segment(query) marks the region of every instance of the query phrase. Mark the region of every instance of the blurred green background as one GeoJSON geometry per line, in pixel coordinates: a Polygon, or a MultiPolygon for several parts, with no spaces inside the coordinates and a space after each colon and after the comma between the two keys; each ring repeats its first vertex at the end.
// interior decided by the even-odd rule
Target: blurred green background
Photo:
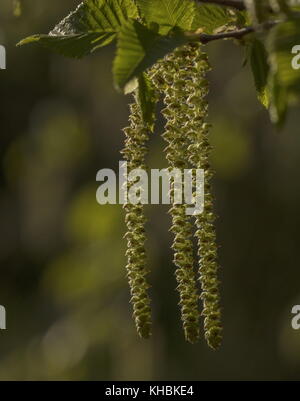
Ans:
{"type": "MultiPolygon", "coordinates": [[[[248,67],[243,68],[243,49],[230,42],[214,43],[206,47],[214,68],[211,74],[210,118],[214,125],[211,139],[214,146],[212,162],[216,171],[215,186],[218,236],[224,313],[224,343],[219,352],[210,351],[203,340],[198,346],[185,343],[181,327],[170,246],[169,219],[164,206],[147,207],[149,240],[147,244],[151,274],[154,326],[152,339],[147,341],[138,339],[132,320],[125,272],[123,211],[121,206],[99,206],[96,202],[96,172],[103,167],[117,169],[123,142],[122,128],[127,124],[129,99],[114,91],[110,72],[114,45],[80,61],[66,59],[36,47],[15,48],[15,43],[32,33],[46,33],[80,1],[72,0],[57,1],[26,0],[21,18],[13,18],[11,0],[2,0],[0,7],[0,43],[7,48],[7,70],[0,71],[0,130],[1,134],[0,217],[0,303],[7,309],[7,331],[0,330],[0,380],[39,380],[63,379],[74,380],[300,380],[300,332],[291,329],[291,307],[300,303],[299,245],[300,241],[300,156],[299,114],[296,108],[290,113],[287,126],[280,134],[270,124],[267,113],[258,103],[248,67]]],[[[162,151],[164,144],[160,137],[162,126],[162,120],[150,142],[149,165],[156,168],[164,167],[162,151]]]]}

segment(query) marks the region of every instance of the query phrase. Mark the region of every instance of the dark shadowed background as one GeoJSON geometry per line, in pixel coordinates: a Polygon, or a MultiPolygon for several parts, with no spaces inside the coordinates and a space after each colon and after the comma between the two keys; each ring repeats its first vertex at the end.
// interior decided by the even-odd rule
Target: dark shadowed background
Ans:
{"type": "MultiPolygon", "coordinates": [[[[96,172],[103,167],[117,169],[123,142],[122,128],[127,124],[129,98],[119,94],[113,89],[111,67],[114,45],[80,61],[65,59],[37,47],[16,48],[15,43],[32,33],[46,33],[80,1],[76,0],[55,1],[25,0],[22,18],[13,18],[11,0],[2,0],[0,7],[0,43],[7,48],[7,70],[0,70],[0,130],[1,134],[0,213],[0,303],[7,309],[7,331],[0,330],[0,379],[145,380],[300,380],[300,332],[291,329],[291,306],[300,303],[300,179],[300,116],[297,108],[291,111],[285,130],[278,132],[270,124],[267,112],[258,103],[248,67],[243,68],[243,49],[230,42],[210,44],[207,49],[214,68],[211,74],[210,118],[214,125],[211,140],[214,146],[212,162],[216,172],[215,186],[218,236],[224,313],[224,344],[217,353],[208,349],[203,338],[197,346],[184,342],[180,320],[169,229],[169,219],[164,206],[147,207],[148,254],[151,271],[154,328],[152,340],[139,340],[132,321],[125,270],[125,251],[123,211],[121,206],[99,206],[96,202],[96,172]]],[[[149,165],[155,168],[164,167],[161,121],[150,142],[149,165]]]]}

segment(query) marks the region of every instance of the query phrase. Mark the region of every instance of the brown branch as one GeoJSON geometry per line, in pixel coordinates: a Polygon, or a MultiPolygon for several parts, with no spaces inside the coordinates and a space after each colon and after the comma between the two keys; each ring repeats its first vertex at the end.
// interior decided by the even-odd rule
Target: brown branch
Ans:
{"type": "Polygon", "coordinates": [[[210,3],[219,5],[224,6],[231,7],[235,8],[239,10],[245,10],[246,8],[243,0],[201,0],[198,2],[203,3],[210,3]]]}
{"type": "MultiPolygon", "coordinates": [[[[206,44],[212,41],[214,41],[224,39],[241,39],[245,36],[256,31],[257,29],[251,26],[237,30],[216,34],[211,34],[213,35],[202,33],[198,34],[194,34],[188,35],[194,40],[199,40],[201,43],[206,44]]],[[[279,23],[281,21],[268,21],[260,26],[261,30],[266,30],[270,29],[279,23]]]]}
{"type": "Polygon", "coordinates": [[[209,43],[209,42],[223,39],[240,39],[249,34],[254,32],[256,30],[252,27],[247,27],[239,30],[228,32],[211,35],[203,33],[198,35],[198,39],[204,44],[209,43]]]}

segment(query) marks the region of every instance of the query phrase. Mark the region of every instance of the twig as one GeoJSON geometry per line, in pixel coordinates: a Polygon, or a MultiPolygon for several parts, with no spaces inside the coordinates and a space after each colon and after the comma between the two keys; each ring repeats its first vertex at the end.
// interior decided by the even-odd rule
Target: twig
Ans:
{"type": "MultiPolygon", "coordinates": [[[[216,34],[211,34],[213,35],[203,33],[197,34],[191,34],[190,37],[194,40],[200,40],[201,43],[205,44],[214,41],[222,39],[230,39],[228,38],[236,39],[240,39],[247,35],[256,31],[258,29],[251,26],[237,30],[216,34]]],[[[279,23],[281,21],[268,21],[260,26],[261,30],[266,30],[270,29],[279,23]]]]}
{"type": "Polygon", "coordinates": [[[230,39],[228,38],[236,39],[240,39],[249,34],[254,32],[255,31],[254,27],[250,27],[242,28],[242,29],[234,31],[221,33],[212,35],[207,34],[203,33],[204,34],[199,34],[198,37],[201,42],[201,43],[205,44],[209,42],[224,39],[230,39]]]}

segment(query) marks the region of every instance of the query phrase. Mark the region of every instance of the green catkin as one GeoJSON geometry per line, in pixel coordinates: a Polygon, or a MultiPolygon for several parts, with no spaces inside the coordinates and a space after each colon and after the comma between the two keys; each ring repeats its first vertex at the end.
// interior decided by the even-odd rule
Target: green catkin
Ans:
{"type": "MultiPolygon", "coordinates": [[[[174,204],[174,187],[172,184],[171,191],[171,196],[173,204],[169,212],[172,218],[172,225],[171,230],[174,235],[173,247],[174,253],[174,262],[177,268],[175,274],[178,285],[177,288],[180,298],[181,316],[186,340],[192,343],[198,342],[199,336],[199,298],[195,272],[194,267],[193,244],[193,228],[191,217],[186,214],[186,204],[174,204]]],[[[187,151],[189,143],[187,138],[183,133],[183,129],[186,122],[185,103],[181,85],[183,71],[181,68],[177,50],[175,52],[167,56],[153,68],[151,74],[153,82],[157,89],[164,92],[164,99],[165,107],[163,114],[166,120],[165,132],[163,136],[168,145],[165,150],[170,170],[177,168],[182,170],[188,167],[187,151]]]]}
{"type": "MultiPolygon", "coordinates": [[[[198,244],[199,268],[199,275],[202,291],[201,297],[203,304],[203,309],[205,337],[210,347],[216,349],[220,346],[222,338],[222,331],[220,305],[219,282],[217,276],[218,271],[216,238],[214,225],[215,217],[213,209],[213,198],[211,188],[211,180],[213,176],[209,161],[211,148],[209,142],[209,126],[206,121],[208,112],[208,83],[205,75],[210,69],[206,54],[202,52],[200,44],[194,43],[175,50],[172,54],[167,56],[152,69],[152,79],[157,88],[164,92],[166,108],[163,113],[167,121],[165,137],[169,144],[167,151],[167,158],[172,167],[203,169],[205,177],[205,193],[204,212],[196,217],[196,236],[198,244]]],[[[199,338],[198,319],[198,299],[193,270],[191,228],[189,217],[185,215],[185,206],[174,205],[170,212],[173,218],[172,231],[176,234],[174,243],[176,272],[184,328],[186,337],[190,342],[195,342],[199,338]]]]}
{"type": "MultiPolygon", "coordinates": [[[[151,334],[151,317],[150,298],[148,294],[148,290],[149,286],[146,279],[148,272],[146,265],[145,238],[145,223],[146,221],[142,204],[137,204],[125,203],[124,207],[126,214],[125,218],[127,229],[125,236],[127,243],[127,264],[126,268],[131,292],[131,301],[133,308],[133,315],[139,336],[143,338],[149,338],[151,334]]],[[[148,138],[148,129],[143,122],[141,109],[137,101],[130,106],[131,115],[130,116],[130,126],[124,129],[126,138],[125,143],[125,148],[122,152],[127,163],[128,173],[134,169],[140,168],[145,169],[145,160],[146,148],[145,143],[148,138]]],[[[130,182],[126,185],[128,190],[135,182],[130,182]]]]}
{"type": "Polygon", "coordinates": [[[206,74],[210,69],[206,55],[202,50],[200,45],[195,43],[188,46],[184,62],[185,66],[186,82],[184,89],[186,91],[188,111],[188,119],[185,128],[185,133],[191,141],[188,151],[190,162],[196,168],[204,170],[204,190],[205,196],[203,213],[196,216],[196,224],[197,228],[196,235],[198,242],[199,268],[201,286],[202,290],[201,298],[203,302],[203,309],[205,337],[210,347],[216,349],[221,345],[222,337],[222,330],[219,285],[218,275],[217,250],[216,236],[214,224],[215,220],[215,214],[213,208],[213,200],[211,182],[213,176],[213,172],[210,166],[210,160],[211,147],[209,141],[209,133],[210,127],[207,122],[208,108],[207,98],[209,90],[209,86],[206,78],[206,74]]]}
{"type": "MultiPolygon", "coordinates": [[[[155,65],[148,74],[159,93],[163,93],[165,106],[163,112],[166,122],[164,137],[168,145],[165,149],[170,171],[174,168],[182,169],[203,169],[205,178],[205,197],[203,213],[195,217],[197,230],[195,234],[198,242],[199,271],[202,295],[205,337],[210,347],[216,349],[221,345],[222,333],[218,272],[216,239],[214,223],[213,198],[211,188],[211,180],[213,176],[209,161],[211,148],[209,142],[209,126],[207,122],[208,106],[207,100],[208,86],[206,75],[210,68],[205,53],[203,53],[199,44],[193,43],[177,49],[155,65]]],[[[190,216],[186,214],[186,205],[174,203],[174,181],[171,187],[172,206],[169,212],[172,217],[172,223],[174,259],[176,270],[177,289],[180,297],[181,317],[186,339],[193,344],[199,340],[199,320],[200,316],[198,307],[199,297],[194,267],[193,246],[193,227],[190,216]]],[[[126,236],[128,249],[126,254],[128,259],[127,269],[132,298],[133,313],[139,335],[146,338],[150,336],[151,326],[150,300],[148,294],[147,274],[145,250],[145,219],[142,205],[133,205],[128,202],[125,206],[127,230],[126,236]]],[[[148,138],[148,129],[143,122],[140,106],[137,102],[131,105],[130,127],[124,129],[126,140],[123,153],[128,163],[128,171],[137,168],[145,168],[146,142],[148,138]]],[[[134,183],[127,184],[129,188],[134,183]]]]}

